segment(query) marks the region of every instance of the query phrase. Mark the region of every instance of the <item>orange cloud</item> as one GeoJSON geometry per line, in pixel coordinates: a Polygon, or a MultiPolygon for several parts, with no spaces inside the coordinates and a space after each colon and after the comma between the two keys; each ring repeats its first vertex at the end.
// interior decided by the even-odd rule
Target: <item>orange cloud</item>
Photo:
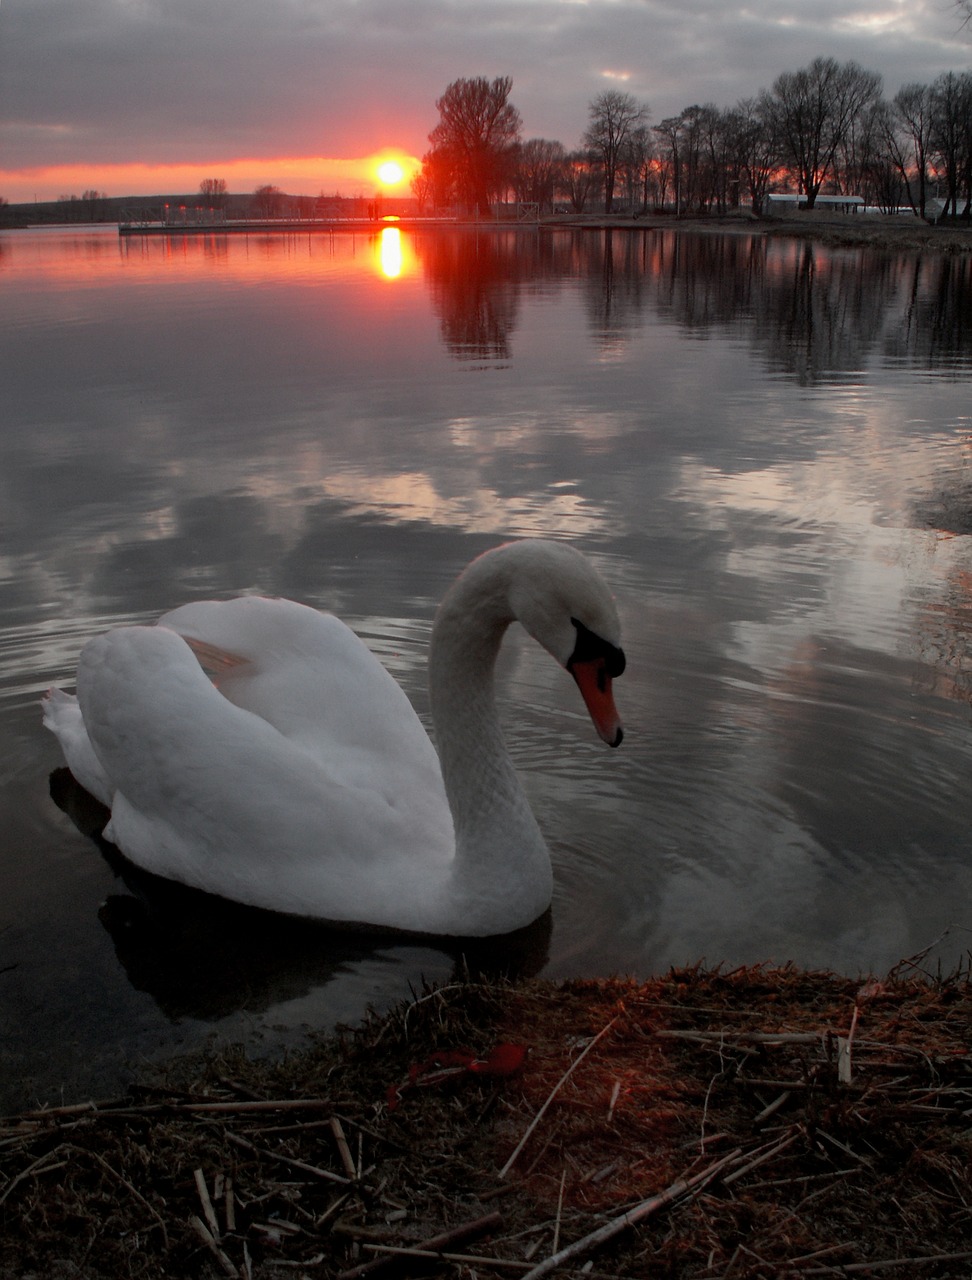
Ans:
{"type": "Polygon", "coordinates": [[[112,196],[195,193],[204,178],[222,178],[231,193],[250,192],[268,183],[290,194],[315,195],[319,194],[370,195],[380,186],[391,195],[409,194],[411,178],[420,167],[419,159],[391,146],[371,156],[360,158],[333,158],[305,156],[239,158],[203,164],[80,164],[12,170],[0,169],[0,194],[13,203],[56,200],[59,196],[94,189],[112,196]],[[386,162],[396,161],[404,173],[398,186],[381,185],[377,170],[386,162]]]}

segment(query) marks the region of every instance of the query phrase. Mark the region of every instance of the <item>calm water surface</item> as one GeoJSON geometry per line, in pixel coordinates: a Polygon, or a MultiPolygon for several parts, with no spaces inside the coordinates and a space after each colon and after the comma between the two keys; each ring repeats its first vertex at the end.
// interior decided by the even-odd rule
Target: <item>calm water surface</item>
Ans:
{"type": "Polygon", "coordinates": [[[436,601],[470,557],[512,535],[569,538],[598,563],[618,597],[630,667],[616,688],[628,735],[617,753],[596,740],[570,681],[524,638],[510,637],[500,677],[511,746],[552,850],[557,884],[552,917],[514,946],[493,943],[474,959],[556,976],[654,973],[673,963],[791,961],[848,972],[881,972],[951,930],[931,958],[951,966],[972,942],[972,261],[815,247],[745,236],[589,232],[123,239],[103,230],[0,233],[0,1100],[5,1106],[115,1090],[135,1063],[220,1036],[264,1051],[450,976],[457,956],[445,949],[284,924],[137,876],[91,840],[36,703],[49,683],[70,685],[83,641],[113,624],[147,620],[186,600],[260,590],[338,611],[381,656],[425,715],[424,655],[436,601]]]}

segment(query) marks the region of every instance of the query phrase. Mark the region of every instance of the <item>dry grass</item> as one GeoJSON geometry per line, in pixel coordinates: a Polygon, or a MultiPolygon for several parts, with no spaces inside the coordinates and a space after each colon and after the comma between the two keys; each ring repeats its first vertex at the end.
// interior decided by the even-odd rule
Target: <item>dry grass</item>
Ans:
{"type": "Polygon", "coordinates": [[[882,215],[857,215],[821,214],[798,211],[766,222],[768,233],[775,235],[803,236],[837,247],[867,247],[901,251],[913,250],[932,251],[947,254],[960,254],[972,252],[972,228],[967,224],[955,223],[932,225],[915,218],[889,218],[882,215]]]}
{"type": "Polygon", "coordinates": [[[936,982],[907,969],[866,986],[824,973],[749,967],[729,973],[689,970],[647,983],[596,982],[511,987],[458,984],[429,992],[390,1015],[273,1064],[249,1062],[242,1054],[173,1062],[164,1078],[141,1083],[123,1099],[8,1118],[0,1127],[0,1274],[11,1276],[364,1276],[390,1270],[480,1277],[567,1274],[588,1264],[596,1275],[718,1278],[855,1275],[967,1277],[972,1266],[972,992],[967,974],[936,982]],[[433,1068],[434,1057],[463,1047],[482,1057],[502,1041],[526,1045],[530,1056],[517,1076],[433,1068]],[[390,1109],[388,1088],[406,1083],[411,1065],[420,1065],[415,1082],[390,1109]]]}

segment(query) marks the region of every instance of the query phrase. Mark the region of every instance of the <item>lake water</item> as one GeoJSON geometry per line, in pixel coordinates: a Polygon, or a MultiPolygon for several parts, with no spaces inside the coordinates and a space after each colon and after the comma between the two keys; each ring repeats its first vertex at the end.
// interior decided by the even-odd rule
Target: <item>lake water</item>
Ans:
{"type": "Polygon", "coordinates": [[[7,1106],[115,1091],[133,1064],[220,1037],[265,1052],[451,976],[457,956],[433,945],[335,933],[237,909],[134,875],[88,837],[37,702],[51,682],[72,687],[77,653],[88,636],[198,598],[262,591],[333,609],[359,630],[425,713],[424,654],[436,601],[471,556],[511,536],[568,538],[596,561],[618,597],[629,667],[616,689],[627,737],[616,753],[597,741],[569,679],[526,639],[511,636],[500,663],[509,742],[551,848],[557,882],[552,915],[520,943],[486,945],[472,963],[507,963],[551,976],[650,975],[672,964],[774,961],[877,974],[939,939],[927,963],[952,966],[972,944],[972,258],[841,250],[746,235],[587,231],[124,238],[109,229],[0,233],[0,1102],[7,1106]]]}

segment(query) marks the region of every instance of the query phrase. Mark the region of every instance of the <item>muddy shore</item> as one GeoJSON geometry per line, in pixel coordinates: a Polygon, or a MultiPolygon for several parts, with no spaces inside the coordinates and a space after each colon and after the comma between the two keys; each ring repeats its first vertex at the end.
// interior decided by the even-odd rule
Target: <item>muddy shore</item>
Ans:
{"type": "Polygon", "coordinates": [[[235,1050],[175,1061],[119,1098],[23,1114],[0,1122],[0,1277],[236,1277],[258,1280],[291,1275],[359,1280],[389,1275],[540,1278],[549,1274],[701,1280],[774,1280],[778,1277],[881,1275],[967,1280],[972,1259],[972,992],[967,973],[941,979],[911,962],[876,982],[786,968],[674,971],[652,982],[456,983],[423,993],[391,1013],[274,1062],[254,1062],[235,1050]]]}

